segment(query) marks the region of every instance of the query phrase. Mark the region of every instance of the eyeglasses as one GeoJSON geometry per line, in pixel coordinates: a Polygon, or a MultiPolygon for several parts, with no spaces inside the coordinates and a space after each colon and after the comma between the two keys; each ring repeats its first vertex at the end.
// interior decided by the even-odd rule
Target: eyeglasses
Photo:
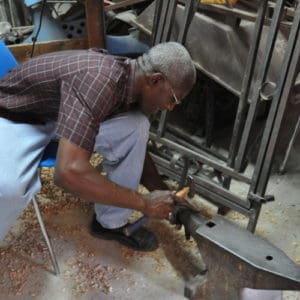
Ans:
{"type": "Polygon", "coordinates": [[[176,96],[171,84],[167,77],[162,73],[163,76],[166,82],[169,84],[172,95],[172,98],[170,100],[170,104],[173,105],[178,105],[182,103],[180,102],[182,101],[178,100],[177,96],[176,96]]]}
{"type": "Polygon", "coordinates": [[[176,96],[174,91],[170,84],[169,82],[169,84],[171,89],[172,97],[170,101],[171,104],[173,105],[177,105],[181,104],[181,101],[179,100],[178,99],[176,96]]]}

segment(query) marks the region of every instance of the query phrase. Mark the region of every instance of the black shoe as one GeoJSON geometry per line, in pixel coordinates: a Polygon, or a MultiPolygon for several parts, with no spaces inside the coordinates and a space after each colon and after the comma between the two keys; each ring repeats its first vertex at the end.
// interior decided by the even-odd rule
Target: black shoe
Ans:
{"type": "Polygon", "coordinates": [[[144,227],[141,227],[129,236],[126,236],[123,232],[123,230],[126,225],[122,227],[114,229],[107,229],[101,226],[101,224],[97,221],[94,215],[90,230],[91,234],[96,237],[103,239],[110,240],[114,240],[134,250],[141,251],[152,251],[158,249],[158,241],[155,235],[144,227]]]}

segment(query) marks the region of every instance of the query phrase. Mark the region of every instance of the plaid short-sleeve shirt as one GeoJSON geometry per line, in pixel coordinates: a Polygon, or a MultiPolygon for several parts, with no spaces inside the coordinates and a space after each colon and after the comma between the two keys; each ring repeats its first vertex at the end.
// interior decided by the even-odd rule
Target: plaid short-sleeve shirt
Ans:
{"type": "Polygon", "coordinates": [[[99,123],[103,121],[123,107],[128,107],[133,100],[132,95],[134,72],[134,61],[124,58],[109,55],[102,50],[92,49],[88,50],[76,50],[56,52],[36,57],[22,64],[7,74],[0,82],[0,116],[29,123],[38,122],[56,121],[56,135],[65,138],[74,144],[92,153],[95,138],[99,129],[99,123]]]}

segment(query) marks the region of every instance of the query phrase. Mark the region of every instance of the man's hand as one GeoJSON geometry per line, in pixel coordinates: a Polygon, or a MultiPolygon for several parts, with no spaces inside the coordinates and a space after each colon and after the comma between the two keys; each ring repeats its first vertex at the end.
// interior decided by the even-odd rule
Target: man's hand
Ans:
{"type": "Polygon", "coordinates": [[[167,219],[169,218],[170,213],[173,213],[174,207],[174,195],[175,194],[170,191],[160,190],[156,190],[152,192],[143,196],[146,206],[145,211],[142,212],[146,215],[146,216],[154,218],[167,219]]]}

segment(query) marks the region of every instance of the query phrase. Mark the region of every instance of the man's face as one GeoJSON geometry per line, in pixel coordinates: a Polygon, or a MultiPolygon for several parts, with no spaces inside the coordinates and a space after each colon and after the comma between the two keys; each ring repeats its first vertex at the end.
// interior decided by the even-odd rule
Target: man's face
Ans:
{"type": "Polygon", "coordinates": [[[155,114],[160,111],[162,111],[166,109],[170,111],[174,109],[175,105],[179,104],[182,101],[178,100],[183,98],[182,92],[174,90],[168,80],[163,75],[159,73],[155,73],[148,76],[146,81],[146,85],[143,91],[141,102],[141,109],[145,115],[151,115],[155,114]]]}

